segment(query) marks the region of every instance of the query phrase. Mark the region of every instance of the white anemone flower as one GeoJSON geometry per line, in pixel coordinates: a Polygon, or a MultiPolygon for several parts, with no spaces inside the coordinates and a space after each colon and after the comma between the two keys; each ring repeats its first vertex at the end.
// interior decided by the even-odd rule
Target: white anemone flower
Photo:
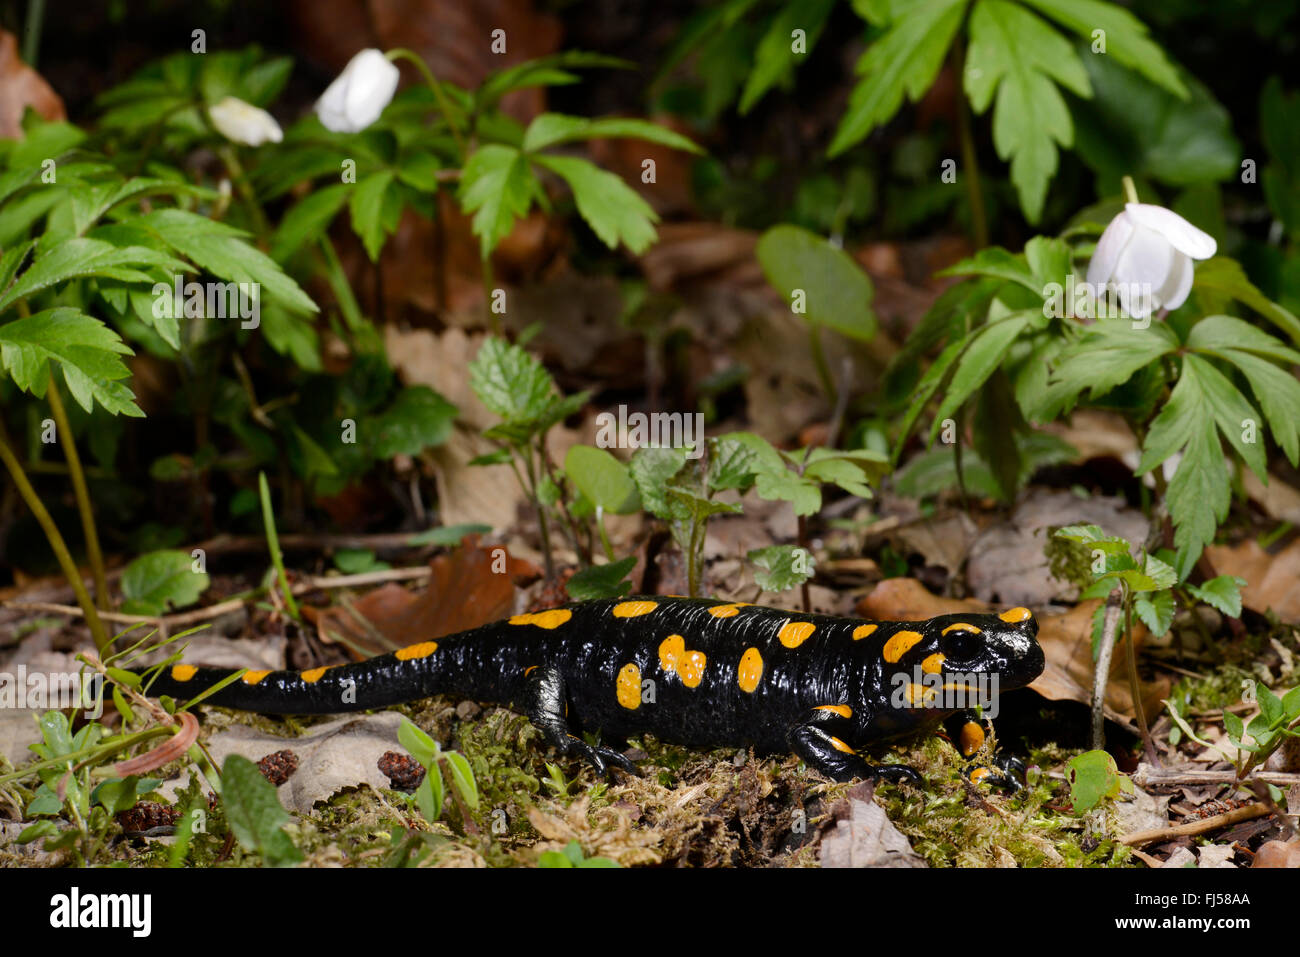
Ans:
{"type": "Polygon", "coordinates": [[[257,146],[267,141],[279,143],[283,137],[282,130],[274,118],[267,112],[235,97],[227,96],[208,109],[213,126],[229,140],[251,146],[257,146]]]}
{"type": "Polygon", "coordinates": [[[1088,268],[1087,281],[1099,298],[1108,284],[1113,286],[1125,311],[1135,319],[1142,319],[1161,309],[1174,310],[1186,301],[1193,283],[1193,260],[1204,260],[1213,256],[1218,248],[1215,239],[1169,209],[1153,204],[1127,203],[1124,210],[1111,221],[1100,238],[1088,268]]]}
{"type": "Polygon", "coordinates": [[[315,105],[315,110],[322,124],[330,131],[348,133],[359,132],[375,122],[394,96],[399,80],[399,70],[379,49],[370,48],[358,52],[325,91],[315,105]]]}

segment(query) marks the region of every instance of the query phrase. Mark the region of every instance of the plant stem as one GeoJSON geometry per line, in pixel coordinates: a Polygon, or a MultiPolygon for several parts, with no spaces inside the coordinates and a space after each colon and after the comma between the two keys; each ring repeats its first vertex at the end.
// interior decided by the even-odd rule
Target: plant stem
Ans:
{"type": "Polygon", "coordinates": [[[256,225],[259,237],[269,237],[273,230],[233,149],[229,146],[223,146],[218,149],[218,153],[230,174],[235,187],[243,198],[256,225]]]}
{"type": "Polygon", "coordinates": [[[969,105],[964,94],[964,79],[965,59],[962,45],[958,43],[953,46],[953,62],[958,90],[956,97],[958,128],[964,175],[968,196],[973,240],[977,251],[989,245],[987,217],[984,205],[978,159],[973,133],[969,105]]]}
{"type": "Polygon", "coordinates": [[[1122,179],[1123,188],[1127,202],[1132,203],[1139,203],[1139,200],[1134,181],[1130,176],[1124,175],[1122,179]]]}
{"type": "Polygon", "coordinates": [[[111,640],[59,530],[25,474],[19,461],[10,449],[2,424],[0,427],[0,456],[14,481],[19,492],[43,530],[62,571],[73,589],[86,620],[97,648],[102,653],[108,648],[111,640]]]}
{"type": "Polygon", "coordinates": [[[271,506],[269,488],[264,472],[259,471],[259,492],[268,547],[274,567],[284,595],[287,610],[295,621],[300,620],[300,614],[286,574],[271,506]]]}
{"type": "Polygon", "coordinates": [[[1159,767],[1158,758],[1145,716],[1141,696],[1136,663],[1135,641],[1132,630],[1132,597],[1125,604],[1125,632],[1127,665],[1134,710],[1143,743],[1145,760],[1154,767],[1159,767]]]}
{"type": "Polygon", "coordinates": [[[412,50],[405,48],[396,48],[388,51],[385,55],[391,62],[402,58],[414,64],[421,73],[432,91],[456,143],[463,162],[466,157],[466,145],[454,120],[451,107],[439,82],[423,59],[412,50]]]}
{"type": "Polygon", "coordinates": [[[355,335],[363,326],[365,322],[358,303],[332,243],[327,235],[322,235],[319,242],[319,247],[325,262],[325,270],[326,278],[335,297],[348,328],[355,335]]]}
{"type": "Polygon", "coordinates": [[[63,446],[82,524],[88,558],[94,583],[96,607],[107,610],[109,594],[102,554],[97,533],[92,504],[73,435],[54,375],[51,370],[47,395],[60,440],[63,446]]]}
{"type": "Polygon", "coordinates": [[[1094,679],[1092,710],[1091,738],[1090,747],[1094,750],[1101,750],[1104,745],[1104,706],[1105,694],[1109,679],[1110,666],[1117,633],[1122,600],[1122,589],[1117,586],[1106,599],[1106,609],[1103,625],[1103,630],[1094,679]]]}

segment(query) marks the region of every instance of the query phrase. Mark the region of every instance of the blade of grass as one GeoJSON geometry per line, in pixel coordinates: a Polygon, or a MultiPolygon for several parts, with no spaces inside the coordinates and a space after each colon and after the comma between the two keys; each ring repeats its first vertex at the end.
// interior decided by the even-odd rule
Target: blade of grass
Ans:
{"type": "Polygon", "coordinates": [[[268,485],[264,472],[259,472],[259,490],[267,542],[271,557],[285,601],[286,606],[292,618],[296,621],[300,621],[300,614],[286,575],[273,516],[268,485]]]}

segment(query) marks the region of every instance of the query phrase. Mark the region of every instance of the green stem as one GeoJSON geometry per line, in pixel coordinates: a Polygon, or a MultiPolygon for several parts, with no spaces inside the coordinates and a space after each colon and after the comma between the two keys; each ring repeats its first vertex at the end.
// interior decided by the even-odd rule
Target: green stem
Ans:
{"type": "Polygon", "coordinates": [[[1125,175],[1122,178],[1123,189],[1128,203],[1139,203],[1139,200],[1134,181],[1130,176],[1125,175]]]}
{"type": "Polygon", "coordinates": [[[37,66],[45,9],[45,0],[28,0],[27,9],[27,14],[24,21],[24,34],[22,52],[23,61],[34,70],[37,66]]]}
{"type": "Polygon", "coordinates": [[[977,250],[987,247],[989,243],[987,219],[983,198],[977,152],[974,140],[969,104],[963,92],[965,61],[962,45],[958,43],[953,45],[953,60],[959,92],[956,97],[958,128],[964,174],[970,210],[973,241],[977,250]]]}
{"type": "Polygon", "coordinates": [[[325,262],[325,275],[349,329],[355,334],[364,324],[364,320],[358,303],[332,243],[327,235],[321,235],[319,246],[325,262]]]}
{"type": "Polygon", "coordinates": [[[1126,598],[1124,611],[1125,617],[1125,634],[1128,675],[1133,699],[1134,710],[1143,744],[1146,762],[1154,767],[1159,767],[1155,748],[1145,716],[1142,703],[1136,661],[1136,656],[1132,625],[1132,595],[1126,598]]]}
{"type": "Polygon", "coordinates": [[[60,440],[63,446],[82,524],[88,558],[94,583],[96,604],[99,609],[107,609],[109,593],[102,554],[98,537],[92,504],[73,435],[54,375],[51,371],[47,394],[60,440]]]}
{"type": "Polygon", "coordinates": [[[388,51],[385,55],[391,62],[402,58],[414,64],[423,76],[435,97],[456,143],[463,162],[467,155],[465,143],[454,120],[453,113],[441,85],[422,58],[412,50],[405,48],[397,48],[388,51]]]}
{"type": "Polygon", "coordinates": [[[259,491],[264,521],[265,532],[272,561],[282,589],[287,609],[292,618],[296,621],[300,620],[300,614],[287,577],[278,541],[278,537],[271,507],[269,488],[264,472],[259,471],[259,491]]]}
{"type": "Polygon", "coordinates": [[[603,510],[597,507],[596,526],[599,533],[600,540],[607,559],[611,563],[615,561],[615,553],[605,527],[604,523],[603,510]]]}
{"type": "Polygon", "coordinates": [[[231,176],[232,182],[247,206],[257,228],[258,235],[264,237],[270,236],[273,230],[240,163],[233,149],[229,145],[218,148],[218,153],[231,176]]]}
{"type": "Polygon", "coordinates": [[[53,520],[28,479],[19,461],[13,453],[0,425],[0,456],[14,481],[19,492],[44,532],[60,567],[72,588],[85,617],[98,650],[103,653],[110,644],[111,640],[61,534],[53,520]]]}
{"type": "Polygon", "coordinates": [[[809,333],[810,353],[814,363],[817,374],[828,401],[833,408],[836,404],[837,392],[829,368],[820,338],[819,327],[816,323],[808,321],[809,333]]]}

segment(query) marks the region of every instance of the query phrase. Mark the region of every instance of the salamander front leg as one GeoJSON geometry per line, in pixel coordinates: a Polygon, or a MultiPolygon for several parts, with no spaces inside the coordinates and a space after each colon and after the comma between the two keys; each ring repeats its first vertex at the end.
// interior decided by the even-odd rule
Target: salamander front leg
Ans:
{"type": "Polygon", "coordinates": [[[922,784],[922,778],[913,768],[899,764],[873,765],[860,756],[844,739],[833,732],[840,731],[847,735],[850,724],[846,719],[829,716],[819,709],[808,720],[792,729],[789,739],[792,750],[810,766],[836,782],[845,782],[860,778],[872,780],[879,778],[893,782],[905,781],[917,785],[922,784]]]}
{"type": "Polygon", "coordinates": [[[1026,771],[1024,762],[1013,756],[994,754],[989,762],[991,766],[970,761],[984,749],[992,728],[987,721],[972,711],[963,711],[950,716],[944,723],[945,735],[959,754],[969,762],[963,770],[963,775],[974,783],[984,782],[1013,792],[1019,790],[1026,771]]]}
{"type": "Polygon", "coordinates": [[[635,765],[622,753],[612,748],[592,745],[571,733],[566,715],[566,696],[563,678],[558,669],[548,666],[537,666],[528,673],[524,709],[535,726],[541,730],[547,741],[563,754],[576,754],[584,759],[601,775],[606,775],[613,765],[632,773],[636,773],[635,765]]]}

